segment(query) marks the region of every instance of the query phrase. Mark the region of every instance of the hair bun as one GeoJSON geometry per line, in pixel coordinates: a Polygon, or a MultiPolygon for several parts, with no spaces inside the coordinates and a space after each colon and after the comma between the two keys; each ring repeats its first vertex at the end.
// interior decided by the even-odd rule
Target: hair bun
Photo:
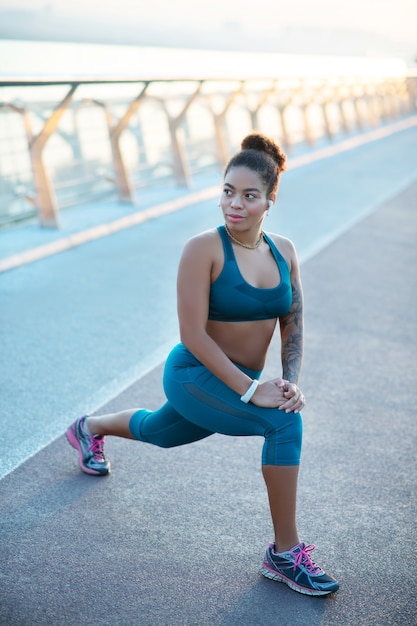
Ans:
{"type": "Polygon", "coordinates": [[[268,154],[278,166],[280,172],[285,171],[287,158],[285,153],[281,149],[273,140],[260,133],[255,132],[246,136],[241,143],[242,150],[254,150],[264,152],[268,154]]]}

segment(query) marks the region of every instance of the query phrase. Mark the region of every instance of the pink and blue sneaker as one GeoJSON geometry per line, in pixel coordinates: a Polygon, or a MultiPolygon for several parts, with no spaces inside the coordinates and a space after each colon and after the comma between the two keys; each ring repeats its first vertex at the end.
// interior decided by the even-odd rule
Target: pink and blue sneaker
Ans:
{"type": "Polygon", "coordinates": [[[327,575],[311,558],[310,554],[315,548],[315,544],[307,544],[301,543],[297,545],[288,552],[278,553],[274,551],[275,546],[272,542],[266,551],[265,557],[260,572],[264,576],[273,580],[285,583],[292,589],[300,593],[309,595],[318,596],[328,595],[338,590],[339,584],[336,580],[327,575]]]}
{"type": "Polygon", "coordinates": [[[79,453],[79,464],[81,469],[86,473],[94,475],[107,475],[110,471],[110,462],[105,459],[103,448],[105,437],[98,435],[92,435],[84,429],[84,423],[87,416],[83,416],[75,421],[66,431],[66,436],[69,442],[79,453]]]}

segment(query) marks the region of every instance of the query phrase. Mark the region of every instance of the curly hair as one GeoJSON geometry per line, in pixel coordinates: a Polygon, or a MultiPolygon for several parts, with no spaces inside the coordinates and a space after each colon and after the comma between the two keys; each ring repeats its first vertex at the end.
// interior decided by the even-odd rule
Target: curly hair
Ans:
{"type": "Polygon", "coordinates": [[[257,132],[253,132],[245,137],[241,143],[241,151],[234,155],[230,160],[225,169],[224,176],[234,167],[246,167],[252,170],[258,174],[266,187],[268,197],[277,190],[281,172],[285,171],[287,157],[280,147],[271,139],[262,134],[257,132]]]}

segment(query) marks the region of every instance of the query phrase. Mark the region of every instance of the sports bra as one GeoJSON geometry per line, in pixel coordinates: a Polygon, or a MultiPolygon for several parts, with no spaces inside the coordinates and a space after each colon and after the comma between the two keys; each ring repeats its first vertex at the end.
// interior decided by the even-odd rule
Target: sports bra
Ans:
{"type": "Polygon", "coordinates": [[[222,240],[225,260],[221,273],[211,285],[210,291],[208,320],[216,321],[237,322],[262,320],[275,318],[285,315],[290,309],[292,302],[292,293],[289,266],[269,236],[264,233],[264,239],[268,244],[278,266],[281,279],[279,285],[273,288],[257,288],[251,285],[244,279],[239,270],[231,242],[224,226],[219,226],[217,229],[222,240]]]}

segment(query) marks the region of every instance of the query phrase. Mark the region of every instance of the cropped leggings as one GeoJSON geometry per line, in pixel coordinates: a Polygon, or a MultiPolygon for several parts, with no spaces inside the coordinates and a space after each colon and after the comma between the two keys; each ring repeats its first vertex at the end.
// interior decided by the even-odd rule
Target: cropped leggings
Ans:
{"type": "MultiPolygon", "coordinates": [[[[300,461],[302,434],[302,419],[300,413],[286,413],[275,408],[261,408],[251,403],[245,404],[241,402],[239,395],[217,378],[200,362],[195,358],[183,344],[178,344],[170,353],[165,365],[163,380],[164,389],[168,401],[159,409],[154,411],[140,409],[133,414],[129,424],[130,432],[135,439],[166,448],[178,446],[202,439],[216,433],[232,436],[263,436],[265,440],[262,455],[262,464],[283,466],[298,465],[300,461]]],[[[253,378],[259,379],[262,371],[253,371],[238,365],[239,368],[253,378]]]]}

